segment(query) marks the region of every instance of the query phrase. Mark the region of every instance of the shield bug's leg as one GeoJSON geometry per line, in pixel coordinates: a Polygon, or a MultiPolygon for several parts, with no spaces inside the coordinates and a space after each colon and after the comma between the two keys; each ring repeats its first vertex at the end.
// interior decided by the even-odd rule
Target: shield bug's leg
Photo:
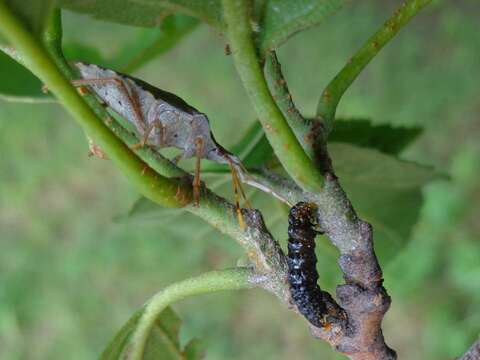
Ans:
{"type": "Polygon", "coordinates": [[[157,118],[155,121],[148,125],[142,138],[140,142],[131,146],[135,150],[143,147],[147,144],[150,134],[154,128],[160,128],[161,132],[160,136],[162,141],[163,135],[163,133],[164,129],[162,124],[157,118]]]}
{"type": "Polygon", "coordinates": [[[196,152],[196,158],[195,171],[193,183],[193,189],[194,205],[199,207],[200,189],[201,184],[200,179],[200,174],[201,156],[203,152],[204,141],[202,137],[197,137],[195,140],[196,152]]]}
{"type": "Polygon", "coordinates": [[[225,151],[222,147],[220,150],[220,154],[230,167],[232,176],[232,181],[235,187],[237,186],[245,202],[247,208],[251,208],[251,205],[245,193],[242,185],[242,181],[245,181],[248,177],[248,172],[241,163],[239,159],[225,151]]]}
{"type": "Polygon", "coordinates": [[[231,167],[232,173],[232,177],[235,177],[236,183],[244,200],[247,207],[247,208],[251,209],[251,205],[245,193],[241,182],[237,171],[232,165],[231,167]]]}
{"type": "Polygon", "coordinates": [[[229,166],[231,170],[233,187],[235,200],[235,211],[236,209],[237,216],[241,229],[245,229],[245,224],[241,210],[240,203],[240,198],[238,190],[239,186],[238,182],[239,182],[236,172],[231,162],[232,161],[228,161],[229,166]]]}
{"type": "MultiPolygon", "coordinates": [[[[87,86],[104,85],[109,84],[115,86],[123,95],[127,100],[133,111],[137,123],[139,128],[143,134],[147,133],[147,128],[137,97],[128,90],[128,87],[123,80],[113,77],[108,78],[86,79],[72,80],[71,82],[75,87],[87,86]]],[[[134,149],[142,147],[146,144],[141,142],[132,146],[133,150],[134,149]]],[[[108,99],[101,99],[104,101],[108,104],[108,99]]],[[[148,140],[148,135],[146,137],[148,140]]],[[[152,130],[150,129],[148,132],[152,130]]]]}

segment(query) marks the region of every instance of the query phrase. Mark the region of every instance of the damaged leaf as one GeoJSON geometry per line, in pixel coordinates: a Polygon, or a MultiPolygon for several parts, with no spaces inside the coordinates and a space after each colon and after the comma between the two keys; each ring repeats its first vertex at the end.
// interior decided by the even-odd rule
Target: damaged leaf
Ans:
{"type": "MultiPolygon", "coordinates": [[[[191,340],[185,347],[181,347],[179,341],[179,333],[181,325],[181,321],[177,314],[169,307],[160,314],[151,330],[142,358],[144,360],[164,359],[165,360],[194,360],[203,359],[205,352],[205,348],[198,339],[191,340]]],[[[99,360],[119,360],[124,359],[128,348],[129,341],[137,326],[143,310],[143,308],[135,313],[121,329],[100,356],[99,360]]]]}

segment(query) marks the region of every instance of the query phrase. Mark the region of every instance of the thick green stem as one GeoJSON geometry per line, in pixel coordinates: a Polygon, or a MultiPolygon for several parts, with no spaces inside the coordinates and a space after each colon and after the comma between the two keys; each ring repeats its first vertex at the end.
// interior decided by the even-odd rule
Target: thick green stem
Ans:
{"type": "Polygon", "coordinates": [[[132,183],[136,185],[140,192],[154,201],[164,206],[173,207],[183,206],[190,201],[191,195],[178,200],[177,194],[180,190],[183,194],[191,194],[191,186],[178,180],[169,179],[158,174],[139,158],[118,138],[108,129],[89,107],[55,65],[41,46],[13,15],[4,3],[0,3],[0,31],[10,43],[14,45],[22,58],[24,63],[36,76],[40,78],[83,128],[95,141],[118,167],[122,170],[132,183]]]}
{"type": "Polygon", "coordinates": [[[342,96],[352,83],[368,64],[389,41],[397,34],[399,30],[411,20],[421,9],[431,2],[431,0],[407,0],[396,10],[394,14],[356,53],[328,85],[323,92],[319,101],[317,108],[317,116],[323,119],[326,125],[327,131],[331,131],[334,122],[336,109],[342,96]]]}
{"type": "Polygon", "coordinates": [[[227,31],[237,71],[240,77],[261,122],[267,137],[281,163],[292,178],[305,189],[316,192],[321,190],[323,183],[323,177],[308,157],[289,126],[282,113],[276,104],[269,90],[256,53],[250,25],[248,2],[243,0],[223,0],[224,18],[227,24],[227,31]]]}
{"type": "Polygon", "coordinates": [[[146,344],[151,330],[161,312],[168,306],[173,303],[191,296],[224,290],[235,290],[251,288],[255,286],[255,274],[250,268],[237,268],[218,271],[214,271],[170,285],[152,297],[145,306],[136,328],[131,338],[128,356],[128,360],[139,360],[143,359],[146,344]]]}
{"type": "Polygon", "coordinates": [[[267,52],[265,59],[265,76],[270,87],[273,97],[282,113],[309,157],[312,159],[314,158],[313,150],[311,144],[309,144],[307,135],[310,129],[311,121],[307,121],[302,115],[295,105],[294,103],[286,82],[281,71],[281,66],[276,56],[275,52],[267,52]]]}
{"type": "Polygon", "coordinates": [[[265,75],[275,100],[278,106],[283,113],[289,125],[292,129],[307,155],[313,162],[316,167],[324,174],[331,171],[331,164],[326,147],[326,135],[322,122],[318,119],[305,119],[295,105],[281,70],[281,66],[276,56],[275,52],[269,52],[266,57],[265,75]]]}

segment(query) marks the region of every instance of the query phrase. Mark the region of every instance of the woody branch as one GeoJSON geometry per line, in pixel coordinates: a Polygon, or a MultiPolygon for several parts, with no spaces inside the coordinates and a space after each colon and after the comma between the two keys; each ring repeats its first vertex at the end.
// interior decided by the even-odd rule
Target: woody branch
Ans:
{"type": "MultiPolygon", "coordinates": [[[[326,129],[322,126],[314,127],[317,140],[305,141],[308,137],[303,136],[305,146],[309,151],[312,160],[321,168],[325,178],[325,185],[320,193],[303,193],[293,185],[284,195],[295,193],[297,197],[289,201],[297,202],[306,198],[318,205],[318,222],[333,244],[340,252],[339,264],[346,283],[337,287],[337,302],[347,315],[345,319],[332,316],[333,321],[328,328],[312,328],[312,334],[330,343],[337,351],[347,354],[353,359],[392,359],[396,357],[394,351],[387,346],[382,335],[381,324],[383,317],[390,305],[391,300],[382,284],[382,272],[373,249],[372,226],[358,217],[347,195],[343,190],[334,172],[326,143],[326,129]]],[[[267,72],[272,90],[284,113],[289,122],[299,135],[304,135],[311,124],[303,117],[295,106],[282,73],[280,63],[273,52],[267,61],[267,72]]],[[[329,307],[333,312],[337,312],[337,305],[332,299],[329,307]]]]}
{"type": "MultiPolygon", "coordinates": [[[[275,175],[265,173],[255,174],[270,181],[276,192],[283,195],[291,203],[307,200],[316,203],[318,207],[319,223],[332,243],[340,252],[339,264],[344,276],[345,283],[337,287],[336,295],[338,304],[345,312],[346,318],[338,317],[327,327],[311,329],[314,335],[327,341],[338,351],[347,355],[352,359],[396,359],[396,353],[386,345],[381,328],[383,318],[390,305],[391,300],[383,286],[382,272],[373,248],[373,234],[371,225],[359,218],[335,175],[326,145],[326,139],[334,119],[335,109],[347,87],[352,83],[361,71],[388,41],[421,9],[430,1],[423,0],[408,0],[397,10],[392,18],[359,51],[332,82],[324,93],[322,101],[328,100],[327,112],[323,113],[323,103],[319,107],[319,115],[312,121],[305,120],[294,105],[274,53],[267,55],[266,62],[267,66],[266,70],[274,96],[263,96],[264,101],[278,101],[274,105],[283,112],[283,121],[288,123],[312,164],[321,172],[323,181],[321,189],[311,192],[312,187],[306,186],[299,177],[287,170],[297,184],[292,184],[285,180],[279,181],[275,175]],[[335,98],[325,97],[325,93],[332,94],[331,89],[336,88],[336,84],[343,84],[334,94],[335,98]]],[[[232,47],[237,69],[254,104],[258,101],[257,92],[263,92],[263,75],[260,71],[259,62],[253,49],[253,37],[248,24],[249,5],[242,1],[223,1],[224,17],[227,23],[230,43],[232,47]],[[247,64],[257,64],[247,69],[247,64]]],[[[336,302],[330,297],[328,301],[332,311],[338,308],[336,302]]],[[[287,168],[281,153],[273,146],[281,163],[287,168]]],[[[257,106],[258,115],[262,120],[262,109],[257,106]]],[[[268,135],[268,121],[262,122],[268,135]]],[[[275,137],[281,129],[269,137],[275,137]]]]}

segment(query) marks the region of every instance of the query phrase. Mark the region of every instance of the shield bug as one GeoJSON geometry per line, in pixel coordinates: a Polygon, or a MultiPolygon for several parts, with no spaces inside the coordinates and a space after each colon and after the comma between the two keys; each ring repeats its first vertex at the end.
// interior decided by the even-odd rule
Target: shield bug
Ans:
{"type": "Polygon", "coordinates": [[[182,159],[196,157],[196,162],[193,182],[194,200],[198,206],[200,191],[200,159],[207,159],[220,163],[228,164],[231,169],[239,219],[243,227],[243,221],[240,213],[238,188],[244,196],[239,179],[246,179],[246,172],[238,158],[220,145],[213,136],[207,116],[196,109],[174,94],[157,88],[137,78],[95,65],[79,62],[74,63],[82,78],[71,82],[76,86],[89,86],[98,98],[112,110],[117,113],[134,126],[140,138],[139,143],[133,146],[136,148],[148,145],[158,149],[172,147],[179,148],[183,152],[172,161],[177,162],[182,159]]]}

